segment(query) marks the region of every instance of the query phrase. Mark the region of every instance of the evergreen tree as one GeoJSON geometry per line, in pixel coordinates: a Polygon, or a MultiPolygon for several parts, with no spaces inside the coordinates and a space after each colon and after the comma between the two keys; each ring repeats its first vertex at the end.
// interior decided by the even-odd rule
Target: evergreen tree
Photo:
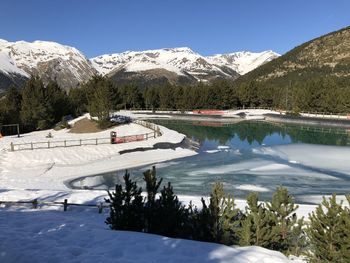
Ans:
{"type": "Polygon", "coordinates": [[[149,87],[151,88],[146,88],[144,92],[144,101],[146,108],[151,108],[153,112],[154,111],[158,108],[159,108],[159,94],[157,88],[153,87],[149,87]]]}
{"type": "Polygon", "coordinates": [[[54,120],[51,107],[46,100],[47,97],[45,88],[41,80],[37,77],[33,77],[26,82],[22,91],[22,98],[21,111],[20,113],[22,122],[26,130],[44,129],[49,128],[53,124],[54,120]]]}
{"type": "Polygon", "coordinates": [[[185,237],[188,228],[187,223],[187,219],[188,215],[187,210],[184,205],[182,205],[177,196],[174,194],[173,189],[170,183],[162,189],[159,199],[155,202],[156,215],[152,218],[153,224],[153,229],[149,232],[164,235],[170,237],[185,237]]]}
{"type": "Polygon", "coordinates": [[[100,124],[106,121],[108,121],[110,112],[112,110],[113,102],[113,85],[110,80],[100,76],[94,76],[86,85],[88,93],[87,92],[88,109],[91,115],[97,117],[100,124]]]}
{"type": "Polygon", "coordinates": [[[88,112],[88,106],[87,91],[87,87],[85,86],[81,86],[81,87],[73,89],[70,90],[68,95],[71,107],[72,112],[74,116],[79,116],[87,112],[88,112]]]}
{"type": "Polygon", "coordinates": [[[147,170],[147,171],[143,173],[144,177],[144,181],[146,182],[147,200],[146,204],[145,205],[145,223],[146,227],[145,231],[148,232],[153,233],[158,230],[157,229],[157,224],[158,218],[157,212],[156,197],[157,193],[162,181],[162,179],[161,178],[158,182],[156,175],[156,170],[154,165],[151,170],[147,170]]]}
{"type": "Polygon", "coordinates": [[[274,193],[272,197],[271,203],[267,203],[267,208],[271,214],[271,218],[273,222],[273,225],[271,229],[271,236],[270,243],[268,248],[280,251],[286,254],[294,254],[301,250],[305,247],[305,238],[303,234],[303,218],[298,219],[295,212],[298,207],[295,203],[291,195],[289,194],[287,189],[282,187],[278,187],[274,193]]]}
{"type": "Polygon", "coordinates": [[[109,225],[111,229],[115,230],[119,230],[142,231],[144,228],[144,210],[142,193],[142,189],[137,187],[137,184],[130,179],[130,175],[126,170],[124,177],[125,186],[123,190],[122,185],[116,185],[115,192],[108,191],[109,199],[106,199],[106,202],[110,204],[110,214],[105,221],[107,225],[109,225]]]}
{"type": "Polygon", "coordinates": [[[240,232],[240,245],[247,246],[253,245],[265,247],[268,247],[272,236],[271,230],[273,225],[273,222],[270,214],[265,207],[264,203],[258,204],[258,193],[252,193],[248,195],[247,200],[246,217],[242,221],[242,228],[240,232]]]}
{"type": "MultiPolygon", "coordinates": [[[[311,252],[308,256],[311,263],[316,262],[322,263],[323,262],[341,263],[350,262],[350,234],[349,236],[350,222],[349,218],[350,216],[349,209],[343,209],[342,202],[338,204],[336,199],[336,195],[334,194],[327,200],[324,196],[322,203],[309,216],[310,223],[307,229],[308,236],[310,240],[310,248],[311,252]]],[[[350,201],[350,197],[348,196],[348,201],[350,201]]]]}
{"type": "Polygon", "coordinates": [[[63,116],[68,115],[71,111],[71,105],[70,105],[68,97],[65,91],[64,91],[58,86],[57,82],[51,81],[50,81],[46,87],[46,93],[45,91],[46,100],[48,107],[51,111],[50,115],[52,115],[55,123],[56,123],[61,120],[63,116]]]}
{"type": "Polygon", "coordinates": [[[202,200],[203,206],[202,210],[198,215],[200,223],[199,226],[203,228],[198,230],[200,234],[206,231],[211,235],[209,237],[202,234],[206,239],[207,237],[211,241],[231,245],[237,243],[237,236],[238,232],[240,211],[236,209],[233,197],[225,194],[222,183],[215,183],[211,194],[209,206],[205,204],[204,200],[202,200]]]}
{"type": "Polygon", "coordinates": [[[18,90],[15,86],[11,86],[6,92],[4,97],[1,101],[2,110],[2,114],[3,116],[1,121],[0,122],[3,122],[5,124],[16,124],[20,123],[20,119],[21,99],[21,95],[18,90]]]}

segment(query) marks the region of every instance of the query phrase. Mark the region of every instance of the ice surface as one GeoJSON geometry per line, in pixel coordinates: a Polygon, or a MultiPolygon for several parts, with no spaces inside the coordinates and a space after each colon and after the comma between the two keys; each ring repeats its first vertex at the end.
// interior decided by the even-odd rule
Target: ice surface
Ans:
{"type": "Polygon", "coordinates": [[[255,153],[277,157],[290,163],[295,163],[320,170],[329,171],[335,171],[340,173],[344,175],[350,175],[350,147],[327,146],[323,145],[295,144],[288,145],[282,145],[270,147],[263,147],[259,149],[255,149],[255,153]]]}
{"type": "Polygon", "coordinates": [[[243,184],[242,185],[238,185],[240,186],[235,187],[236,189],[243,190],[251,192],[269,192],[270,190],[268,188],[257,185],[243,184]]]}
{"type": "Polygon", "coordinates": [[[225,146],[219,145],[221,146],[216,147],[221,150],[224,149],[228,149],[231,147],[227,146],[225,146]]]}
{"type": "Polygon", "coordinates": [[[221,151],[219,150],[207,150],[204,152],[211,153],[216,153],[221,151]]]}

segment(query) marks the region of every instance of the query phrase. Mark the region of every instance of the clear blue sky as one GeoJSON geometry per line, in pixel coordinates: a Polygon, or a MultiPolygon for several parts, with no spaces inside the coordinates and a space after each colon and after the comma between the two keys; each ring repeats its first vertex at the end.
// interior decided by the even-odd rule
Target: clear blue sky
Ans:
{"type": "Polygon", "coordinates": [[[294,47],[306,41],[321,35],[350,25],[350,0],[344,0],[100,0],[1,0],[0,31],[0,38],[10,41],[24,40],[28,41],[41,40],[49,40],[73,46],[82,51],[88,58],[107,53],[122,52],[128,50],[141,50],[168,47],[180,47],[187,46],[204,55],[233,52],[242,50],[259,51],[271,49],[282,54],[294,47]]]}

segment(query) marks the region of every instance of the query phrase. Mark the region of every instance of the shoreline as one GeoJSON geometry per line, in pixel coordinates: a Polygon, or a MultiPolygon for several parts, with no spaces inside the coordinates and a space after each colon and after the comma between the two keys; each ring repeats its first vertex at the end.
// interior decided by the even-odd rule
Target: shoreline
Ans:
{"type": "MultiPolygon", "coordinates": [[[[291,116],[278,113],[268,113],[248,115],[245,118],[238,115],[232,115],[228,116],[222,115],[203,115],[174,113],[148,112],[139,113],[132,113],[136,116],[139,115],[146,119],[155,120],[172,120],[195,121],[208,121],[213,122],[234,123],[238,123],[243,121],[256,120],[268,122],[283,123],[297,124],[304,125],[316,126],[329,127],[335,127],[347,129],[350,129],[350,120],[345,119],[325,118],[314,117],[298,116],[291,116]],[[149,116],[148,118],[145,116],[149,116]]],[[[244,112],[244,110],[240,110],[239,112],[244,112]]]]}

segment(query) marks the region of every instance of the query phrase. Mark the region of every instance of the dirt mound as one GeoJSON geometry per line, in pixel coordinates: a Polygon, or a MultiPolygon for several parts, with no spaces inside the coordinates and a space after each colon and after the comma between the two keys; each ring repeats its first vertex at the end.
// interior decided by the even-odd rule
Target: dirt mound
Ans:
{"type": "Polygon", "coordinates": [[[69,132],[72,133],[90,133],[99,132],[103,130],[99,128],[97,122],[84,118],[84,119],[77,121],[74,125],[70,130],[69,132]]]}

